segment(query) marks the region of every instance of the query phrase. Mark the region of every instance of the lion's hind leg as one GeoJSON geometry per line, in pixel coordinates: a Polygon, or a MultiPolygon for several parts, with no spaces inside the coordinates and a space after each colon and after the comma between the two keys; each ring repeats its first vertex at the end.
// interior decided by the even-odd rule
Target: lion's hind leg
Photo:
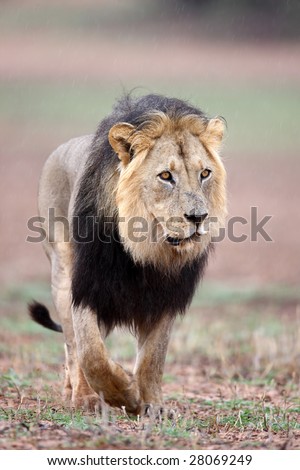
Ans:
{"type": "Polygon", "coordinates": [[[77,408],[82,406],[93,410],[100,398],[96,395],[88,384],[84,375],[79,365],[77,355],[77,350],[73,326],[71,310],[71,287],[70,264],[70,248],[69,244],[64,242],[54,244],[51,255],[52,275],[51,284],[53,300],[57,311],[64,335],[65,343],[65,355],[66,357],[65,370],[64,396],[67,401],[71,401],[71,404],[77,408]]]}

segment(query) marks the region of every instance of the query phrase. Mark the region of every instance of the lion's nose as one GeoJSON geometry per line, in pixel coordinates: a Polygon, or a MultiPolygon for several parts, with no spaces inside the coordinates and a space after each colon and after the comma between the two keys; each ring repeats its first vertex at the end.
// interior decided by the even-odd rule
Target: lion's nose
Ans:
{"type": "Polygon", "coordinates": [[[193,213],[189,214],[184,214],[184,215],[187,220],[196,224],[201,224],[205,220],[208,215],[208,213],[199,214],[193,213]]]}

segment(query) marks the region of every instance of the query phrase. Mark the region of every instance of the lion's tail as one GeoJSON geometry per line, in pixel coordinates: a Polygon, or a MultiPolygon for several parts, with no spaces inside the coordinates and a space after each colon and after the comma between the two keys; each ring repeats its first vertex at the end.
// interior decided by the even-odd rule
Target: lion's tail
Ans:
{"type": "Polygon", "coordinates": [[[61,332],[63,331],[61,325],[60,325],[53,321],[47,308],[42,304],[38,302],[34,301],[28,305],[29,314],[32,319],[37,323],[43,326],[44,327],[54,331],[61,332]]]}

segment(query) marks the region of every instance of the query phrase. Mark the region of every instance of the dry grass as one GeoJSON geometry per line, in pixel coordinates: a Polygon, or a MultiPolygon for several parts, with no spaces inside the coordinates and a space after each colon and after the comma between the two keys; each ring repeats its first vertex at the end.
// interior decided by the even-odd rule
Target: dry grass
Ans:
{"type": "MultiPolygon", "coordinates": [[[[290,291],[269,290],[264,298],[256,291],[251,293],[229,289],[222,291],[216,287],[204,286],[202,297],[196,298],[193,307],[185,318],[177,323],[170,346],[164,382],[165,412],[158,418],[154,416],[132,418],[123,411],[103,407],[101,412],[89,413],[66,408],[61,400],[61,385],[63,377],[63,353],[61,336],[41,329],[27,319],[25,312],[26,299],[37,292],[47,301],[49,297],[43,286],[30,285],[5,293],[1,309],[1,338],[0,361],[2,374],[0,380],[0,421],[1,449],[88,448],[158,449],[183,448],[193,449],[300,448],[299,358],[300,354],[299,335],[300,323],[297,293],[290,291]]],[[[107,342],[114,357],[131,367],[135,346],[129,335],[117,331],[107,342]]]]}

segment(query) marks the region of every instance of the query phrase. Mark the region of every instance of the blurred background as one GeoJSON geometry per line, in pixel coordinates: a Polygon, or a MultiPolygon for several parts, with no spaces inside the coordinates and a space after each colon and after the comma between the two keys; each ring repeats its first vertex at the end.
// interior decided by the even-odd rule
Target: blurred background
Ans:
{"type": "MultiPolygon", "coordinates": [[[[274,2],[270,0],[174,0],[128,0],[124,2],[116,0],[56,1],[0,1],[0,121],[1,137],[0,160],[1,180],[0,193],[1,215],[1,232],[0,279],[3,286],[31,280],[46,280],[49,276],[49,266],[40,246],[26,243],[28,218],[37,214],[36,195],[41,168],[49,153],[65,140],[75,136],[94,132],[98,122],[109,112],[116,98],[135,87],[137,94],[152,92],[168,94],[189,100],[212,116],[219,114],[226,118],[228,125],[223,154],[228,173],[229,216],[239,215],[250,219],[250,206],[258,206],[258,220],[272,214],[272,219],[265,227],[274,242],[265,242],[259,234],[257,242],[234,243],[227,240],[218,244],[216,257],[210,265],[207,280],[245,284],[297,284],[300,276],[299,152],[300,148],[299,118],[300,96],[300,52],[299,35],[300,3],[296,0],[274,2]]],[[[236,235],[250,234],[250,226],[236,225],[236,235]]]]}
{"type": "Polygon", "coordinates": [[[61,143],[72,137],[93,132],[101,118],[110,111],[115,100],[125,91],[135,88],[138,95],[150,92],[162,93],[189,100],[212,116],[223,115],[229,124],[222,154],[228,171],[229,217],[242,216],[250,222],[250,207],[258,207],[258,221],[268,214],[273,217],[264,227],[273,241],[268,243],[259,234],[256,241],[249,241],[250,225],[235,225],[235,235],[247,234],[248,240],[242,243],[234,243],[227,239],[217,246],[216,255],[211,261],[205,281],[207,285],[232,286],[236,289],[260,289],[266,286],[294,293],[299,285],[300,271],[300,215],[299,211],[300,143],[299,120],[300,110],[300,50],[299,35],[300,3],[296,0],[275,2],[271,0],[161,0],[88,0],[84,2],[67,0],[54,1],[0,1],[0,121],[1,137],[0,160],[1,181],[0,190],[1,217],[0,226],[0,278],[2,291],[14,290],[38,283],[47,285],[50,272],[48,263],[40,245],[27,243],[27,219],[37,214],[37,188],[42,165],[50,153],[61,143]]]}
{"type": "MultiPolygon", "coordinates": [[[[245,417],[251,417],[251,429],[258,429],[263,443],[272,442],[269,431],[264,434],[266,418],[264,406],[260,422],[261,396],[271,401],[277,417],[271,419],[276,425],[282,400],[284,421],[281,426],[284,449],[291,427],[299,430],[300,282],[300,130],[300,2],[296,0],[51,0],[0,0],[0,362],[0,409],[16,410],[14,420],[24,422],[19,396],[40,397],[52,406],[61,394],[63,353],[62,338],[33,323],[26,313],[26,302],[33,298],[46,303],[53,310],[50,292],[50,266],[40,245],[26,243],[28,218],[37,215],[37,189],[42,166],[49,155],[58,145],[73,137],[94,132],[99,122],[111,109],[115,101],[125,91],[135,90],[138,95],[150,92],[161,93],[189,100],[211,116],[220,115],[226,118],[228,129],[222,153],[228,174],[229,220],[234,216],[245,217],[247,225],[235,225],[235,235],[247,234],[247,241],[235,243],[227,238],[216,246],[215,256],[211,258],[203,285],[195,297],[189,313],[174,330],[167,361],[164,390],[168,405],[185,413],[186,403],[191,403],[194,414],[205,420],[196,427],[202,429],[206,419],[215,419],[227,440],[229,422],[240,440],[241,409],[236,408],[236,396],[246,399],[245,417]],[[250,241],[250,207],[257,207],[257,224],[266,216],[273,216],[264,227],[272,241],[265,241],[259,233],[256,241],[250,241]],[[231,400],[237,415],[232,417],[230,402],[226,419],[215,418],[215,402],[224,408],[224,400],[231,400]],[[293,403],[296,418],[285,414],[293,403]],[[203,402],[211,400],[205,417],[203,402]]],[[[132,340],[121,332],[107,339],[114,358],[131,367],[135,350],[132,340]]],[[[27,448],[14,431],[6,448],[27,448]]],[[[193,428],[189,423],[183,433],[193,440],[193,428]]],[[[0,419],[12,419],[10,414],[0,413],[0,419]]],[[[39,421],[39,417],[34,419],[33,430],[39,421]]],[[[188,440],[182,448],[191,448],[188,440]]]]}

